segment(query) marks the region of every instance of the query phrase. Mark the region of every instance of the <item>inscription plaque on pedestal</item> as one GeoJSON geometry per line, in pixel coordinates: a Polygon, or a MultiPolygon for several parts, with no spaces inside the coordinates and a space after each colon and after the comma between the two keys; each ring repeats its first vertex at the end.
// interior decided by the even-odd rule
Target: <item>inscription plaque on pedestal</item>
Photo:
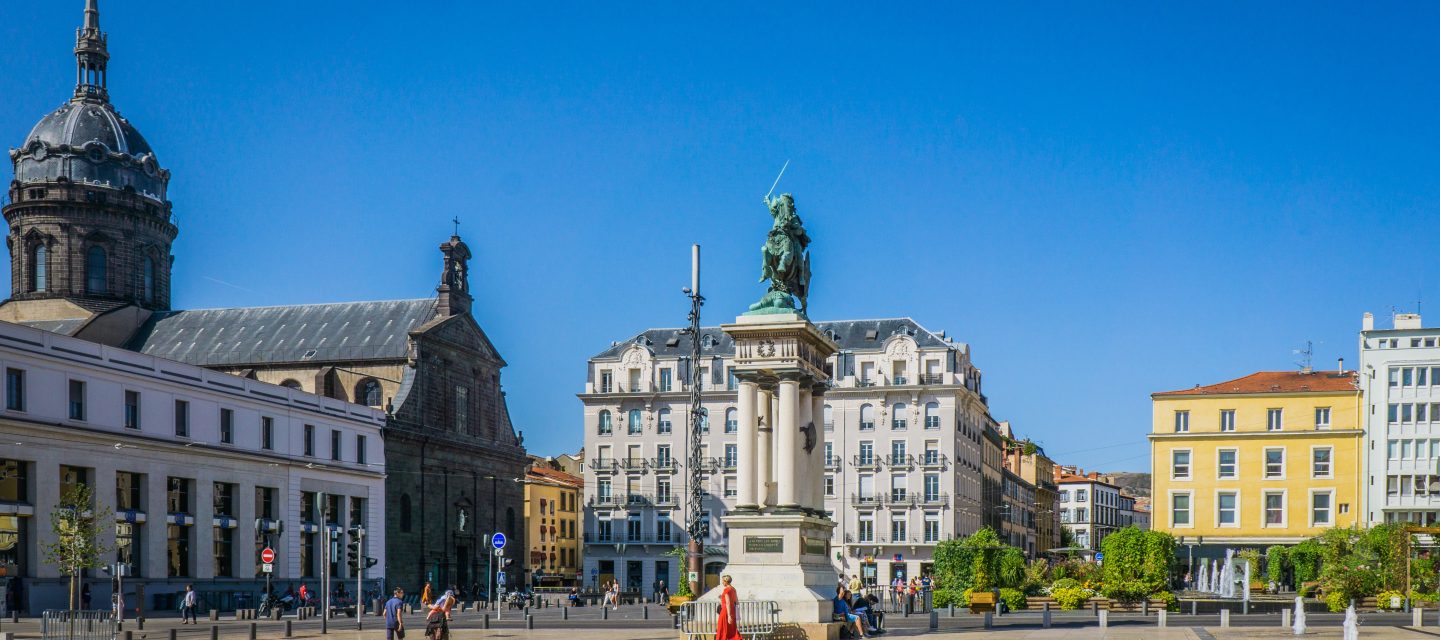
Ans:
{"type": "Polygon", "coordinates": [[[744,541],[744,549],[746,553],[783,553],[784,549],[783,538],[778,536],[745,536],[744,541]]]}

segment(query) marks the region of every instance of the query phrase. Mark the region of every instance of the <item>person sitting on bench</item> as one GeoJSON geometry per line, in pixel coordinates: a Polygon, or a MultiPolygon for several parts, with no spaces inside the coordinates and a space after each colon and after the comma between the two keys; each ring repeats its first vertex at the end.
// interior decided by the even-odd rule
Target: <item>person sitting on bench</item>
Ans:
{"type": "Polygon", "coordinates": [[[848,630],[853,629],[856,638],[865,638],[864,628],[858,616],[850,611],[847,588],[839,585],[834,601],[834,620],[843,623],[842,630],[848,630]]]}

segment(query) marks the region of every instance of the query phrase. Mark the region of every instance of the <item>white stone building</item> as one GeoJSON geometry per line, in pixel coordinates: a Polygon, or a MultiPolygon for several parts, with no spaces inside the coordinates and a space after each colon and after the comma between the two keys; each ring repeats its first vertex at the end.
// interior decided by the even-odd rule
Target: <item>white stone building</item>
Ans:
{"type": "Polygon", "coordinates": [[[1436,473],[1440,460],[1440,378],[1440,328],[1423,328],[1420,314],[1397,314],[1390,329],[1375,329],[1372,313],[1365,313],[1360,334],[1360,382],[1366,407],[1364,412],[1365,448],[1365,522],[1372,524],[1387,522],[1410,522],[1434,526],[1440,513],[1440,476],[1436,473]]]}
{"type": "MultiPolygon", "coordinates": [[[[835,522],[832,557],[837,572],[883,582],[928,571],[935,542],[978,531],[987,509],[982,484],[985,431],[994,429],[981,388],[981,373],[971,362],[969,348],[906,318],[820,323],[816,326],[841,348],[828,362],[835,385],[824,394],[825,505],[835,522]]],[[[582,401],[585,436],[584,584],[588,587],[618,579],[625,590],[649,594],[658,579],[674,590],[684,560],[666,553],[686,544],[684,500],[688,482],[686,445],[691,339],[677,329],[652,329],[610,347],[591,359],[582,401]]],[[[729,374],[734,345],[717,326],[701,330],[703,398],[709,429],[703,441],[708,536],[705,584],[712,585],[725,561],[726,532],[719,519],[735,505],[738,418],[736,380],[729,374]]]]}
{"type": "MultiPolygon", "coordinates": [[[[356,524],[364,526],[363,554],[385,564],[383,411],[15,324],[0,323],[0,366],[5,376],[5,404],[0,416],[0,568],[0,586],[13,588],[16,576],[22,582],[22,609],[32,613],[66,606],[66,579],[44,559],[43,544],[50,537],[52,513],[67,485],[89,485],[100,507],[114,513],[114,525],[105,531],[100,542],[113,550],[103,561],[130,565],[124,584],[127,611],[173,609],[173,597],[192,582],[210,607],[254,606],[265,580],[258,554],[268,542],[278,554],[272,578],[278,591],[304,583],[317,593],[324,507],[328,505],[339,561],[331,564],[352,595],[357,583],[343,556],[356,524]]],[[[92,608],[108,608],[112,587],[106,572],[90,571],[92,608]]]]}
{"type": "Polygon", "coordinates": [[[1061,526],[1069,530],[1074,537],[1076,547],[1099,551],[1103,540],[1108,535],[1129,524],[1122,517],[1122,490],[1107,478],[1094,471],[1088,474],[1073,467],[1061,467],[1060,477],[1057,482],[1060,496],[1059,503],[1061,526]]]}

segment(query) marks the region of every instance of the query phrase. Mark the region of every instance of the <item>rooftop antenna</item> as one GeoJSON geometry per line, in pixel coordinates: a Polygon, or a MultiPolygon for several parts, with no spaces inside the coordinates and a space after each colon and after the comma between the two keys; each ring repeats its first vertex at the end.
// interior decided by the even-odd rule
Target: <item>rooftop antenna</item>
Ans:
{"type": "Polygon", "coordinates": [[[1313,342],[1307,340],[1305,348],[1292,350],[1292,353],[1300,356],[1300,358],[1295,364],[1301,367],[1302,372],[1309,373],[1313,371],[1312,365],[1313,357],[1313,342]]]}

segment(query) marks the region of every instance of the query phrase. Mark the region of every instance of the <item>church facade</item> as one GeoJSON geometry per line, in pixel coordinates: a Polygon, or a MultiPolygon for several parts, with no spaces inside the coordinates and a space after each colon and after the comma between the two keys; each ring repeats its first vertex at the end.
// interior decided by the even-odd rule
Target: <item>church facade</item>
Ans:
{"type": "MultiPolygon", "coordinates": [[[[415,299],[189,311],[171,309],[172,243],[179,233],[166,192],[171,175],[136,128],[115,109],[108,94],[108,36],[100,30],[99,0],[87,0],[83,27],[77,33],[77,86],[71,99],[41,120],[10,157],[15,172],[4,211],[12,270],[10,298],[0,305],[0,320],[381,409],[384,413],[385,531],[387,583],[417,589],[423,581],[470,590],[485,584],[493,556],[487,552],[491,532],[503,532],[519,550],[525,548],[522,481],[528,461],[521,439],[510,422],[500,378],[506,364],[473,315],[468,283],[469,248],[456,234],[439,246],[443,274],[433,296],[415,299]]],[[[513,555],[507,574],[525,576],[523,554],[513,555]]]]}

